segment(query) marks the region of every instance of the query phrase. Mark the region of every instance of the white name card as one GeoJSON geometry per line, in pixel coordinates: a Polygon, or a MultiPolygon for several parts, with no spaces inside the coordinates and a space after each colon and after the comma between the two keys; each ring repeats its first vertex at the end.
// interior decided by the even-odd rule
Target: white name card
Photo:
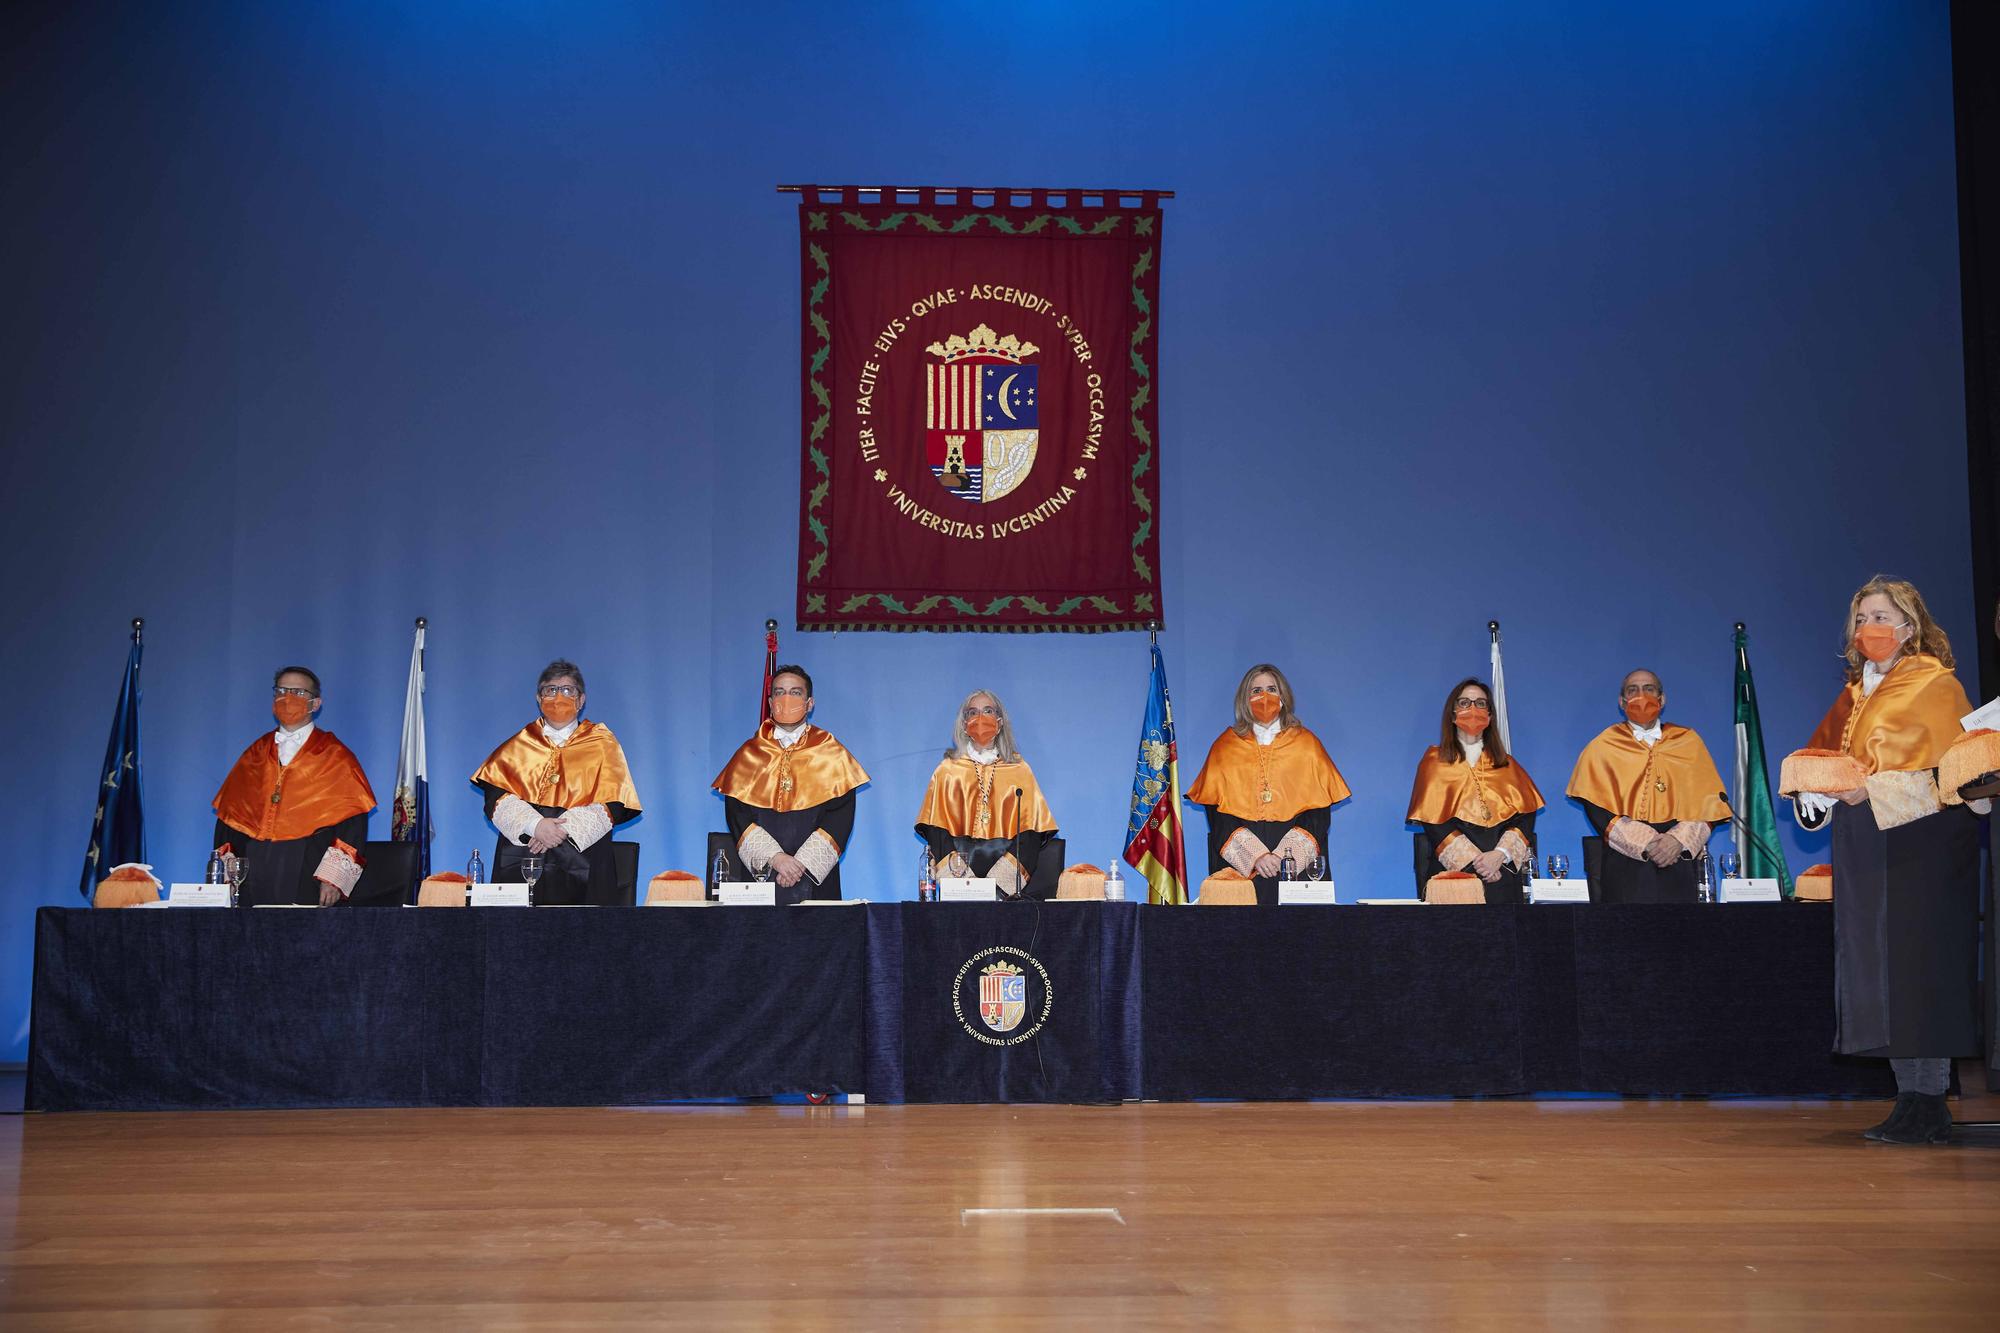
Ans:
{"type": "Polygon", "coordinates": [[[1726,878],[1720,881],[1721,891],[1720,901],[1724,903],[1769,902],[1782,902],[1779,880],[1772,878],[1726,878]]]}
{"type": "Polygon", "coordinates": [[[228,907],[230,903],[230,886],[226,884],[176,883],[169,886],[167,902],[170,907],[228,907]]]}
{"type": "Polygon", "coordinates": [[[991,878],[973,878],[939,877],[940,902],[996,902],[999,896],[999,887],[997,881],[991,878]]]}
{"type": "Polygon", "coordinates": [[[491,883],[469,885],[468,905],[475,907],[531,907],[528,884],[523,883],[491,883]]]}
{"type": "Polygon", "coordinates": [[[1278,888],[1278,901],[1280,905],[1337,905],[1338,901],[1333,880],[1316,881],[1280,881],[1278,888]]]}
{"type": "Polygon", "coordinates": [[[726,881],[717,884],[717,901],[724,906],[776,906],[776,886],[774,882],[740,881],[726,881]]]}
{"type": "Polygon", "coordinates": [[[1962,730],[1970,731],[1983,728],[1992,729],[2000,729],[2000,697],[1983,705],[1961,719],[1962,730]]]}
{"type": "Polygon", "coordinates": [[[1561,880],[1537,878],[1530,881],[1528,887],[1528,899],[1531,904],[1558,903],[1585,904],[1589,902],[1588,881],[1581,879],[1565,879],[1561,880]]]}

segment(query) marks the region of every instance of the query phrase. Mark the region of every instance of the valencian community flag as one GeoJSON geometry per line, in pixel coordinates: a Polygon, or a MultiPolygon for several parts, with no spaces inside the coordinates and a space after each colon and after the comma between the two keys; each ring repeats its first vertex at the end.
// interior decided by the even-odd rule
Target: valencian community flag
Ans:
{"type": "Polygon", "coordinates": [[[406,689],[405,709],[393,800],[391,840],[417,843],[417,873],[419,880],[429,875],[432,828],[429,814],[425,728],[423,716],[425,621],[417,621],[406,689]]]}
{"type": "Polygon", "coordinates": [[[91,839],[82,868],[80,893],[90,900],[99,881],[116,865],[146,862],[140,755],[140,672],[142,649],[140,632],[136,622],[101,772],[91,839]]]}
{"type": "Polygon", "coordinates": [[[1731,800],[1732,830],[1744,878],[1777,878],[1783,897],[1791,898],[1794,886],[1781,851],[1768,777],[1759,711],[1747,654],[1747,631],[1739,624],[1734,635],[1735,661],[1734,704],[1735,755],[1734,787],[1731,800]]]}
{"type": "Polygon", "coordinates": [[[1186,861],[1180,809],[1181,789],[1173,717],[1161,653],[1157,642],[1151,648],[1151,677],[1147,705],[1137,756],[1125,861],[1141,872],[1149,886],[1149,902],[1156,905],[1179,905],[1187,902],[1186,861]]]}

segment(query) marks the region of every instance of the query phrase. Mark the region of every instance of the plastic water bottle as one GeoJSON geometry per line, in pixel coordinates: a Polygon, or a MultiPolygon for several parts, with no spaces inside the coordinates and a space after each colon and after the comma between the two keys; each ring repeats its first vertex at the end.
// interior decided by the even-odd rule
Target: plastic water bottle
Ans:
{"type": "Polygon", "coordinates": [[[468,861],[465,873],[469,881],[474,884],[482,884],[487,882],[485,865],[479,851],[474,848],[468,861]]]}
{"type": "Polygon", "coordinates": [[[938,897],[938,886],[935,859],[927,846],[920,854],[918,889],[918,902],[936,902],[938,897]]]}
{"type": "Polygon", "coordinates": [[[711,880],[712,896],[719,898],[719,887],[727,881],[729,871],[727,853],[719,848],[714,856],[711,868],[711,880]]]}
{"type": "Polygon", "coordinates": [[[204,880],[205,884],[216,885],[222,885],[229,883],[226,865],[220,853],[212,853],[207,863],[204,880]]]}
{"type": "Polygon", "coordinates": [[[1281,859],[1279,880],[1287,882],[1298,879],[1296,862],[1292,854],[1288,851],[1281,859]]]}
{"type": "Polygon", "coordinates": [[[1125,883],[1123,878],[1119,860],[1113,859],[1110,864],[1106,874],[1104,888],[1106,901],[1125,901],[1125,883]]]}

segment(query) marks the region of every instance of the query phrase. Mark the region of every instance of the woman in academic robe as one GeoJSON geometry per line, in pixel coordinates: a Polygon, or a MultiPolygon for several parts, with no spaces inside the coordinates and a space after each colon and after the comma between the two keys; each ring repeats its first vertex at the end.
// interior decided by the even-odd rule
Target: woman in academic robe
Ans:
{"type": "Polygon", "coordinates": [[[1877,576],[1851,597],[1844,641],[1847,680],[1809,742],[1809,751],[1851,756],[1865,776],[1857,786],[1833,793],[1793,792],[1796,814],[1803,827],[1831,826],[1836,946],[1836,1044],[1839,1054],[1890,1058],[1900,1092],[1895,1108],[1868,1136],[1895,1143],[1942,1142],[1952,1126],[1945,1100],[1953,1057],[1977,1055],[1979,1038],[1978,935],[1978,820],[1991,806],[1986,800],[1941,803],[1935,771],[1972,707],[1955,674],[1951,647],[1914,585],[1877,576]]]}
{"type": "Polygon", "coordinates": [[[915,826],[944,877],[990,877],[996,880],[1003,896],[1049,898],[1057,884],[1035,882],[1034,874],[1044,842],[1058,833],[1058,827],[1027,762],[1018,753],[1010,720],[1002,702],[991,691],[977,690],[966,697],[953,720],[953,741],[930,778],[915,826]]]}
{"type": "Polygon", "coordinates": [[[333,733],[315,724],[322,702],[318,676],[305,667],[283,667],[274,677],[272,711],[278,727],[255,740],[233,765],[212,803],[217,816],[213,845],[245,860],[239,905],[331,906],[344,903],[360,878],[359,852],[367,838],[367,815],[377,804],[359,761],[333,733]]]}
{"type": "Polygon", "coordinates": [[[496,883],[518,882],[521,857],[536,853],[544,858],[543,874],[533,889],[536,905],[632,905],[629,896],[620,893],[610,835],[612,828],[642,813],[622,748],[606,725],[580,717],[586,702],[582,672],[574,663],[558,659],[543,670],[535,687],[539,716],[499,746],[470,778],[484,793],[486,815],[502,836],[491,872],[496,883]]]}
{"type": "Polygon", "coordinates": [[[1234,700],[1234,723],[1216,739],[1187,794],[1188,801],[1208,808],[1210,874],[1229,866],[1254,881],[1258,905],[1275,905],[1284,860],[1289,856],[1300,878],[1325,849],[1331,809],[1352,794],[1318,738],[1298,721],[1292,687],[1277,666],[1262,662],[1250,668],[1239,683],[1234,700]]]}
{"type": "Polygon", "coordinates": [[[798,665],[782,665],[772,675],[768,717],[754,736],[739,747],[712,785],[724,798],[726,823],[736,843],[738,859],[753,876],[767,874],[776,882],[780,904],[808,899],[840,900],[839,863],[854,823],[856,791],[870,780],[857,761],[831,734],[808,721],[814,706],[812,678],[798,665]]]}
{"type": "Polygon", "coordinates": [[[1566,793],[1581,802],[1604,850],[1589,885],[1592,902],[1607,904],[1700,902],[1703,853],[1716,826],[1731,818],[1722,779],[1701,737],[1690,728],[1662,721],[1667,696],[1656,672],[1637,668],[1622,679],[1617,702],[1623,718],[1592,739],[1578,757],[1566,793]]]}
{"type": "Polygon", "coordinates": [[[1439,745],[1428,748],[1419,763],[1405,821],[1423,826],[1432,853],[1423,880],[1448,872],[1471,873],[1484,882],[1485,903],[1520,904],[1532,869],[1534,822],[1546,802],[1522,765],[1506,751],[1503,740],[1493,728],[1489,688],[1475,677],[1457,683],[1445,698],[1439,745]]]}

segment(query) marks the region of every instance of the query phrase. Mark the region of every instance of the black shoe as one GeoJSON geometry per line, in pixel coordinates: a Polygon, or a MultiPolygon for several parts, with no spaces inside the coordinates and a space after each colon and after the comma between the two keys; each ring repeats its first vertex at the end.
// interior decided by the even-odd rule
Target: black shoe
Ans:
{"type": "Polygon", "coordinates": [[[1893,1126],[1881,1135],[1881,1142],[1906,1145],[1938,1144],[1949,1141],[1953,1124],[1945,1095],[1916,1094],[1912,1112],[1900,1126],[1893,1126]]]}
{"type": "Polygon", "coordinates": [[[1898,1129],[1909,1117],[1917,1094],[1910,1092],[1899,1092],[1892,1110],[1884,1120],[1863,1131],[1863,1138],[1879,1141],[1892,1129],[1898,1129]]]}

